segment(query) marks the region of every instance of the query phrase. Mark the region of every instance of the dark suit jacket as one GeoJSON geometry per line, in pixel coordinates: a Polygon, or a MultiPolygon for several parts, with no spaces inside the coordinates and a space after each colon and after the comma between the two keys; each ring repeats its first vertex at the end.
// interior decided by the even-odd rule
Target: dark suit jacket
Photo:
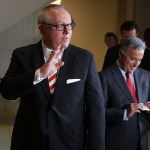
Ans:
{"type": "Polygon", "coordinates": [[[42,52],[41,41],[39,43],[16,49],[13,53],[9,68],[5,76],[2,80],[0,88],[1,88],[1,94],[7,99],[15,99],[21,96],[20,104],[15,121],[12,139],[11,150],[45,150],[47,144],[49,144],[49,150],[83,150],[86,142],[87,142],[87,150],[104,150],[105,148],[104,136],[105,124],[105,115],[103,97],[101,86],[92,54],[87,51],[72,45],[65,49],[63,57],[64,65],[60,70],[58,77],[54,95],[52,96],[49,91],[48,81],[47,78],[35,85],[33,85],[34,76],[35,70],[41,67],[44,63],[43,50],[42,52]],[[81,79],[80,81],[68,84],[66,82],[67,79],[81,79]],[[88,129],[88,137],[86,137],[87,131],[88,129]],[[85,130],[85,123],[87,128],[85,130]]]}
{"type": "MultiPolygon", "coordinates": [[[[141,150],[147,150],[148,148],[147,134],[148,126],[147,127],[148,114],[145,112],[137,113],[132,116],[128,121],[123,121],[123,119],[125,108],[127,108],[130,103],[134,103],[134,99],[133,99],[125,81],[119,69],[116,64],[115,64],[99,73],[103,91],[104,95],[105,105],[106,111],[105,109],[106,119],[106,150],[137,150],[138,142],[140,138],[141,150]]],[[[139,68],[134,72],[137,92],[139,103],[146,103],[149,99],[150,101],[150,74],[149,72],[139,68]]]]}
{"type": "Polygon", "coordinates": [[[144,56],[139,67],[146,70],[150,71],[150,49],[146,48],[148,49],[145,49],[144,56]]]}
{"type": "Polygon", "coordinates": [[[108,49],[107,50],[104,61],[102,69],[103,70],[112,65],[116,63],[117,60],[119,55],[120,45],[120,44],[117,45],[108,49]]]}

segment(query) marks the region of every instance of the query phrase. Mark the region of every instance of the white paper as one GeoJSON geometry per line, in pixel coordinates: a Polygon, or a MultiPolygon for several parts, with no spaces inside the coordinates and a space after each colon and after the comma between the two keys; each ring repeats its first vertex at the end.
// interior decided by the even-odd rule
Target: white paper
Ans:
{"type": "Polygon", "coordinates": [[[150,110],[147,106],[143,105],[143,107],[142,111],[150,111],[150,110]]]}

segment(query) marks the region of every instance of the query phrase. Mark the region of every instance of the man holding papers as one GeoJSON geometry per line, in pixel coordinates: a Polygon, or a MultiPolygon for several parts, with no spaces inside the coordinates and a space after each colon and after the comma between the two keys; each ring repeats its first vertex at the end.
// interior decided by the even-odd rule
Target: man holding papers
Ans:
{"type": "Polygon", "coordinates": [[[144,54],[145,47],[145,43],[140,39],[136,37],[132,37],[125,40],[121,43],[118,60],[115,64],[111,66],[99,73],[102,85],[102,88],[104,93],[106,121],[106,150],[148,150],[148,139],[147,135],[148,127],[148,120],[150,104],[149,99],[150,101],[150,74],[148,71],[138,68],[140,64],[144,54]]]}

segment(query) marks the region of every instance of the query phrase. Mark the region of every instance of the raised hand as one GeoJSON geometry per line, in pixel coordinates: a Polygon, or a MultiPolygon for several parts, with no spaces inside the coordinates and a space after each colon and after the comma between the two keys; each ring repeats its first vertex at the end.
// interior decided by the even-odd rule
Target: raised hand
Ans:
{"type": "Polygon", "coordinates": [[[45,63],[41,68],[40,71],[40,76],[42,77],[46,77],[53,74],[57,70],[64,65],[64,63],[61,59],[60,61],[60,57],[63,55],[64,49],[62,48],[61,50],[60,47],[58,47],[58,49],[53,51],[46,62],[45,63]]]}

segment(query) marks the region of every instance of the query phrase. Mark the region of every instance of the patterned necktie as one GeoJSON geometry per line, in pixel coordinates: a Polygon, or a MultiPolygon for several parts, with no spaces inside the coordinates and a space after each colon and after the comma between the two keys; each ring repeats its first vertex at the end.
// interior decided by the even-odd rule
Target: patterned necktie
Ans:
{"type": "Polygon", "coordinates": [[[136,93],[134,89],[134,87],[130,77],[130,73],[128,72],[126,72],[126,82],[131,93],[136,103],[138,103],[138,101],[136,93]]]}
{"type": "Polygon", "coordinates": [[[48,81],[51,94],[53,94],[55,89],[56,84],[57,74],[58,74],[56,70],[56,72],[50,76],[48,76],[48,81]]]}

